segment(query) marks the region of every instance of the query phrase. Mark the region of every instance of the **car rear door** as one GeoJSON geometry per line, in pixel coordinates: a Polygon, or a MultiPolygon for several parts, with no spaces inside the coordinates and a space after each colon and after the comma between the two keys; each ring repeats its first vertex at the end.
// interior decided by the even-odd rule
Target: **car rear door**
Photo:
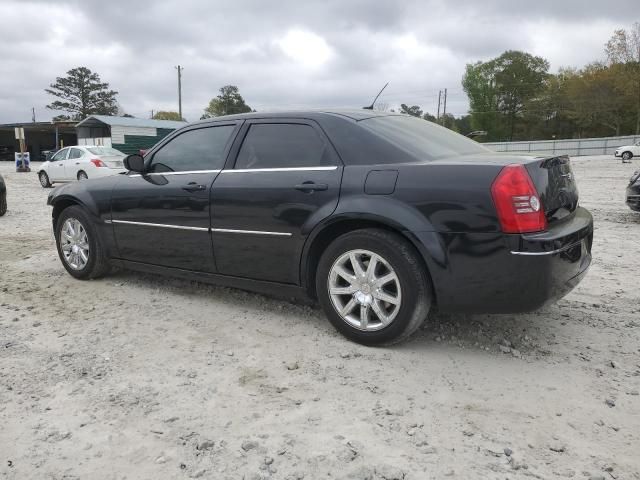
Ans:
{"type": "Polygon", "coordinates": [[[84,151],[78,148],[73,148],[69,148],[69,153],[64,167],[65,171],[65,178],[68,180],[72,180],[77,179],[77,174],[80,169],[81,165],[81,161],[84,154],[84,151]]]}
{"type": "Polygon", "coordinates": [[[194,271],[215,272],[210,233],[210,187],[225,162],[231,144],[240,122],[229,122],[214,125],[197,126],[180,132],[152,150],[145,162],[147,173],[126,175],[114,188],[112,200],[112,221],[120,259],[194,271]]]}
{"type": "Polygon", "coordinates": [[[299,282],[300,258],[303,246],[311,228],[334,211],[338,202],[342,171],[340,160],[324,133],[315,122],[297,119],[251,120],[245,123],[232,149],[230,164],[215,180],[212,191],[212,240],[218,273],[240,277],[294,284],[299,282]]]}
{"type": "Polygon", "coordinates": [[[66,179],[65,172],[65,165],[70,148],[64,148],[57,152],[50,160],[50,164],[47,170],[47,174],[51,182],[62,181],[66,179]]]}

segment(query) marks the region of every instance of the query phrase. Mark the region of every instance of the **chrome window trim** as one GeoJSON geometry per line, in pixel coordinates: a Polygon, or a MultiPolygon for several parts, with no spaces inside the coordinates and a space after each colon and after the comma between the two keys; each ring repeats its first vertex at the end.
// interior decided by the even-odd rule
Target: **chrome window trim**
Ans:
{"type": "Polygon", "coordinates": [[[104,223],[112,223],[133,225],[144,226],[156,227],[174,229],[196,231],[201,231],[208,232],[210,228],[199,227],[195,227],[175,225],[161,224],[142,222],[129,221],[119,220],[108,220],[104,223]]]}
{"type": "Polygon", "coordinates": [[[128,177],[139,177],[143,175],[146,176],[161,176],[184,175],[188,174],[209,173],[219,173],[222,171],[219,169],[215,169],[213,170],[195,170],[189,171],[167,172],[152,172],[143,174],[137,173],[139,174],[132,174],[128,177]]]}
{"type": "Polygon", "coordinates": [[[259,231],[245,230],[230,229],[216,228],[211,229],[212,232],[225,233],[249,234],[256,235],[261,235],[282,236],[292,236],[292,233],[286,232],[259,231]]]}
{"type": "Polygon", "coordinates": [[[514,255],[531,256],[544,256],[556,254],[562,252],[578,245],[583,241],[581,240],[574,243],[560,248],[552,251],[536,252],[514,251],[509,252],[514,255]]]}
{"type": "Polygon", "coordinates": [[[337,169],[337,166],[319,166],[315,167],[283,167],[267,168],[245,169],[226,169],[222,170],[222,173],[236,173],[259,172],[278,172],[301,171],[332,171],[337,169]]]}

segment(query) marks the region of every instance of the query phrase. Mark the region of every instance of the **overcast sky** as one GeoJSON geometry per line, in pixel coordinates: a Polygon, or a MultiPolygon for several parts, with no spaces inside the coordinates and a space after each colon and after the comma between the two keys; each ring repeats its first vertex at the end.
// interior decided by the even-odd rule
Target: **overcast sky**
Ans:
{"type": "Polygon", "coordinates": [[[369,103],[386,81],[391,83],[380,100],[392,107],[402,103],[421,105],[425,110],[435,114],[439,89],[449,88],[448,112],[463,115],[469,107],[460,83],[465,64],[491,58],[509,49],[520,49],[549,59],[552,72],[563,66],[580,66],[603,57],[603,46],[616,28],[628,28],[640,18],[637,0],[442,1],[414,0],[393,1],[339,0],[312,1],[306,0],[192,0],[170,1],[132,0],[54,0],[48,1],[0,0],[0,123],[31,120],[31,106],[36,108],[37,121],[49,120],[54,113],[44,107],[52,100],[43,90],[58,77],[75,66],[88,66],[119,92],[118,99],[124,111],[138,117],[148,117],[151,110],[177,110],[177,83],[175,65],[183,65],[183,109],[186,119],[195,121],[222,84],[236,84],[249,105],[258,110],[314,107],[361,107],[369,103]]]}

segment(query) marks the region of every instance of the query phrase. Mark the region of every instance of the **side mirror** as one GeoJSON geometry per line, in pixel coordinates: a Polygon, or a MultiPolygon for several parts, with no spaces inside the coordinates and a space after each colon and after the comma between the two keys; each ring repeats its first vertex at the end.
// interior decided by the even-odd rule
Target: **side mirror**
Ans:
{"type": "Polygon", "coordinates": [[[138,154],[132,154],[125,157],[123,161],[124,167],[128,170],[133,172],[142,173],[144,172],[145,166],[144,160],[142,156],[138,154]]]}

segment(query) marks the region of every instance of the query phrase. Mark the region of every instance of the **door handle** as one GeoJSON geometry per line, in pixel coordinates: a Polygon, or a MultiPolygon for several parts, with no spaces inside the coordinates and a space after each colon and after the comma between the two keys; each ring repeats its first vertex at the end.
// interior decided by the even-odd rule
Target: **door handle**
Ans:
{"type": "Polygon", "coordinates": [[[328,190],[328,185],[319,183],[309,182],[305,182],[297,185],[296,184],[294,188],[301,191],[311,193],[314,191],[324,191],[328,190]]]}
{"type": "Polygon", "coordinates": [[[75,162],[76,165],[79,165],[81,163],[79,162],[75,162]]]}
{"type": "Polygon", "coordinates": [[[205,185],[197,184],[194,182],[190,182],[190,183],[182,187],[183,190],[190,192],[202,191],[206,189],[207,188],[205,185]]]}

